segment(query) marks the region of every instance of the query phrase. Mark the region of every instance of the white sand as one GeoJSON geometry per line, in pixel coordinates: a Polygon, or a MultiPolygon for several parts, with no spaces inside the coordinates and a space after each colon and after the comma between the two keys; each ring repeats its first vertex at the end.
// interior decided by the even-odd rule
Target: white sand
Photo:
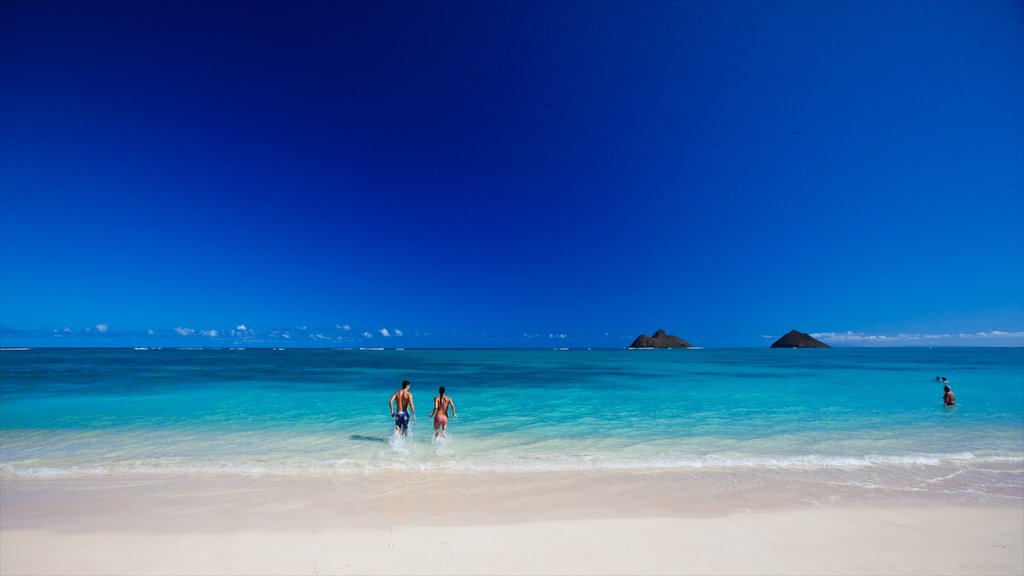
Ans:
{"type": "Polygon", "coordinates": [[[733,501],[698,502],[664,489],[670,472],[652,477],[624,474],[549,475],[441,474],[377,475],[324,479],[237,479],[85,480],[50,482],[4,479],[0,495],[0,572],[4,575],[43,574],[813,574],[1023,574],[1024,565],[1024,509],[1018,501],[943,503],[913,502],[896,505],[863,501],[758,512],[737,512],[733,501]]]}

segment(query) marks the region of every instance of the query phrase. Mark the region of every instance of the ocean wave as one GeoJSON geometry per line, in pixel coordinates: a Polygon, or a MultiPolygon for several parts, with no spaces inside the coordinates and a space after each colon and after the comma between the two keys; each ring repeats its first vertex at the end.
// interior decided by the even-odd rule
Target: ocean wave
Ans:
{"type": "Polygon", "coordinates": [[[631,459],[597,456],[559,456],[507,459],[500,461],[444,457],[424,460],[413,459],[407,450],[394,452],[397,457],[377,460],[336,459],[302,462],[191,461],[186,459],[133,460],[128,462],[63,464],[7,463],[0,464],[0,477],[29,478],[51,478],[104,476],[217,475],[250,477],[269,476],[312,476],[336,474],[403,471],[526,472],[619,471],[723,470],[778,471],[851,470],[871,468],[899,469],[904,468],[950,466],[972,470],[983,470],[986,465],[1018,467],[1024,464],[1024,457],[1003,455],[976,455],[969,452],[944,454],[839,456],[807,455],[800,456],[752,457],[712,455],[698,457],[631,459]]]}

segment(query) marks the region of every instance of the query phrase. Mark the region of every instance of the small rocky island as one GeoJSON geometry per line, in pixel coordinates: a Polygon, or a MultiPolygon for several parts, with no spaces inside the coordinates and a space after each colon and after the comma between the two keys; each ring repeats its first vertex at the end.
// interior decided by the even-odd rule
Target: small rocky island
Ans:
{"type": "Polygon", "coordinates": [[[684,340],[677,336],[667,334],[664,330],[660,329],[655,332],[653,336],[649,336],[642,334],[635,339],[633,343],[629,346],[630,349],[643,348],[689,348],[692,346],[684,340]]]}
{"type": "Polygon", "coordinates": [[[800,332],[796,330],[793,330],[788,333],[777,340],[769,347],[774,348],[830,348],[830,346],[805,333],[800,332]]]}

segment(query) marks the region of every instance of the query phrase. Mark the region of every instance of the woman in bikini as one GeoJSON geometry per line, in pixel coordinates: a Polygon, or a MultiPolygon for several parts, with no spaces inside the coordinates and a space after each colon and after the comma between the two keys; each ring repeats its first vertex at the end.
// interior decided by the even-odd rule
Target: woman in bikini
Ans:
{"type": "Polygon", "coordinates": [[[451,398],[445,395],[445,386],[439,387],[439,395],[434,398],[433,410],[431,413],[434,417],[435,440],[440,433],[442,438],[446,438],[446,429],[448,422],[448,409],[451,409],[453,418],[457,418],[454,403],[451,398]]]}

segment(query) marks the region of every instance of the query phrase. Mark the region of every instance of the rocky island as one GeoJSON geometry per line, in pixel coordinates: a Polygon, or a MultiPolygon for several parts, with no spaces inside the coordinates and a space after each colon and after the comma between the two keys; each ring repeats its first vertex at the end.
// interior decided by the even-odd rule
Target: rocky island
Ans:
{"type": "Polygon", "coordinates": [[[653,336],[649,336],[642,334],[636,338],[629,348],[633,349],[640,348],[688,348],[692,346],[684,340],[677,336],[667,334],[662,328],[655,332],[653,336]]]}
{"type": "Polygon", "coordinates": [[[792,330],[774,342],[770,347],[773,348],[830,348],[830,346],[805,333],[800,332],[796,330],[792,330]]]}

